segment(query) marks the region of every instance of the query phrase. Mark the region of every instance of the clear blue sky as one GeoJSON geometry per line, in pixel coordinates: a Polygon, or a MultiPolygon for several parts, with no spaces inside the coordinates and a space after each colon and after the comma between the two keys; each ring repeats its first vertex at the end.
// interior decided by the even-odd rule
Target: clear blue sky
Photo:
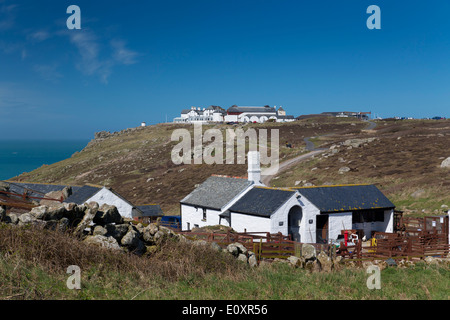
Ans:
{"type": "Polygon", "coordinates": [[[139,125],[143,120],[152,125],[179,116],[181,110],[193,106],[219,105],[227,109],[232,105],[282,105],[289,114],[298,115],[342,110],[357,111],[371,111],[383,117],[398,116],[426,117],[441,116],[450,117],[450,2],[441,0],[413,1],[388,0],[270,1],[214,1],[137,1],[34,0],[24,1],[0,0],[0,139],[58,139],[92,138],[95,131],[115,131],[139,125]],[[370,30],[366,27],[367,7],[373,3],[381,8],[381,30],[370,30]],[[66,9],[73,3],[81,8],[81,30],[68,30],[66,9]]]}

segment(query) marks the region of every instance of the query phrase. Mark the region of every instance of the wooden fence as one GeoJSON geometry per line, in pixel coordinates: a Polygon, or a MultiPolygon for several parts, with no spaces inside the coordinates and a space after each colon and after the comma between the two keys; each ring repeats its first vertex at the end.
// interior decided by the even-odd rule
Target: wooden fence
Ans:
{"type": "MultiPolygon", "coordinates": [[[[450,246],[448,242],[448,217],[405,218],[400,216],[398,224],[400,228],[394,233],[374,232],[371,244],[367,246],[360,241],[352,246],[345,246],[342,242],[339,246],[324,244],[309,244],[315,247],[317,252],[322,251],[326,252],[329,256],[340,255],[346,258],[360,260],[396,258],[422,258],[426,256],[447,256],[450,251],[450,246]]],[[[258,260],[279,258],[286,259],[290,256],[301,256],[302,243],[291,241],[289,237],[279,234],[272,234],[263,232],[237,233],[228,231],[227,233],[197,232],[179,232],[190,239],[215,242],[224,249],[231,243],[239,242],[256,254],[258,260]]]]}
{"type": "MultiPolygon", "coordinates": [[[[302,243],[291,241],[288,236],[284,236],[280,233],[276,234],[272,234],[260,232],[246,233],[235,233],[229,232],[225,233],[199,232],[179,232],[187,238],[193,240],[204,240],[210,242],[216,242],[220,247],[225,248],[230,244],[238,242],[245,246],[249,250],[253,251],[259,261],[262,259],[273,259],[277,258],[282,259],[286,259],[292,256],[300,256],[302,252],[302,243]]],[[[310,244],[318,251],[324,251],[330,254],[336,254],[331,250],[336,247],[325,244],[310,244]]]]}

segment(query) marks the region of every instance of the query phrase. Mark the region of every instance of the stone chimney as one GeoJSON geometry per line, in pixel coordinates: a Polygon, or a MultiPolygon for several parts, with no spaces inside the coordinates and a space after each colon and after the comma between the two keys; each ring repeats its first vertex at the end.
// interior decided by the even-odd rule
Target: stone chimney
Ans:
{"type": "Polygon", "coordinates": [[[248,180],[253,182],[256,184],[261,184],[261,175],[260,160],[260,156],[259,152],[255,151],[250,151],[248,154],[248,180]]]}

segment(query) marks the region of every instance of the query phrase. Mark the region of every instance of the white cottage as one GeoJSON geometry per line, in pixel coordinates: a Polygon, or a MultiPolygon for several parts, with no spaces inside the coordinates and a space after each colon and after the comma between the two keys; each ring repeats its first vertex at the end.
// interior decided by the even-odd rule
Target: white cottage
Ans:
{"type": "Polygon", "coordinates": [[[361,237],[371,238],[374,231],[387,232],[393,232],[393,220],[395,206],[381,192],[375,185],[351,185],[293,188],[272,188],[264,187],[260,182],[261,174],[258,153],[253,152],[248,155],[249,162],[248,179],[214,176],[208,179],[180,202],[182,225],[183,230],[212,225],[222,225],[229,226],[238,232],[249,232],[280,233],[286,236],[290,235],[293,240],[305,243],[328,243],[337,239],[343,230],[357,230],[361,237]]]}
{"type": "Polygon", "coordinates": [[[85,185],[75,192],[63,202],[70,203],[75,203],[80,205],[86,203],[92,202],[97,202],[100,206],[104,204],[113,205],[117,207],[118,211],[122,217],[131,219],[136,216],[142,215],[142,212],[131,203],[111,188],[107,187],[100,187],[89,185],[85,185]]]}
{"type": "Polygon", "coordinates": [[[285,235],[291,234],[293,239],[300,240],[298,224],[301,219],[301,209],[298,200],[299,194],[296,190],[271,188],[255,186],[244,195],[221,216],[227,217],[231,223],[230,225],[236,232],[250,232],[281,233],[285,235]]]}
{"type": "Polygon", "coordinates": [[[209,178],[183,199],[180,202],[180,206],[182,230],[190,230],[193,228],[214,225],[221,225],[230,226],[230,218],[223,214],[238,200],[255,186],[262,186],[261,179],[260,159],[258,152],[248,152],[248,178],[244,178],[220,176],[212,176],[209,178]]]}

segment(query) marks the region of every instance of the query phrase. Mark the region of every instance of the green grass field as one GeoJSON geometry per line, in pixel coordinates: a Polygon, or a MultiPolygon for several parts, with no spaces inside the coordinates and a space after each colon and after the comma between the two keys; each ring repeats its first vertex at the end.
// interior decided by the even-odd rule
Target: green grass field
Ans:
{"type": "Polygon", "coordinates": [[[435,265],[427,265],[423,262],[419,262],[410,268],[389,267],[381,271],[381,290],[368,290],[366,283],[369,276],[364,268],[346,268],[328,273],[312,273],[303,269],[295,269],[287,264],[277,263],[251,268],[226,253],[218,253],[208,247],[175,242],[167,242],[153,255],[145,257],[113,252],[87,245],[66,235],[40,230],[22,229],[0,226],[0,299],[52,300],[237,300],[385,300],[411,299],[416,300],[448,300],[450,296],[450,275],[449,264],[435,265]],[[68,265],[78,265],[81,270],[81,290],[71,290],[67,288],[66,283],[70,276],[67,272],[68,265]]]}

